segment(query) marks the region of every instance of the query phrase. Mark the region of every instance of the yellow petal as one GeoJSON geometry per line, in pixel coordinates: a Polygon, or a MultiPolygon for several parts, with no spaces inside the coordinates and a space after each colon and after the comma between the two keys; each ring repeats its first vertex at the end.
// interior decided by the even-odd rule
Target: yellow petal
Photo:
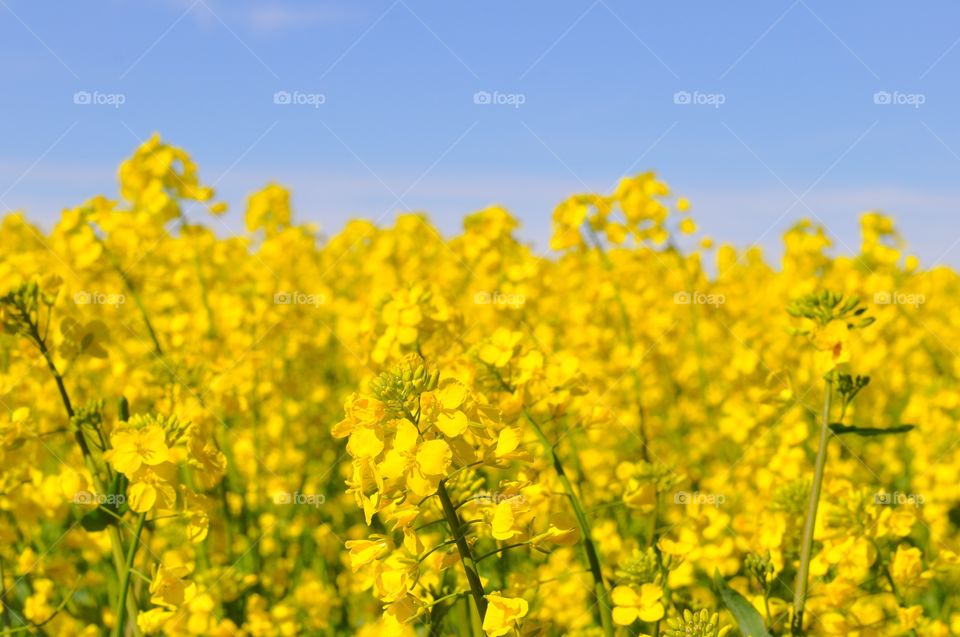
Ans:
{"type": "Polygon", "coordinates": [[[491,525],[493,537],[498,540],[507,540],[517,533],[512,529],[515,519],[514,513],[510,503],[506,501],[502,501],[497,505],[491,525]]]}
{"type": "Polygon", "coordinates": [[[443,439],[439,439],[424,442],[417,451],[416,457],[416,461],[419,466],[422,473],[429,476],[441,476],[446,474],[449,470],[452,459],[452,453],[448,444],[443,439]]]}
{"type": "Polygon", "coordinates": [[[456,411],[448,415],[441,413],[438,417],[437,422],[437,426],[444,435],[451,438],[461,435],[468,428],[469,424],[466,416],[463,412],[456,411]]]}
{"type": "Polygon", "coordinates": [[[614,623],[623,626],[628,626],[634,622],[638,616],[637,610],[632,607],[621,607],[619,606],[614,608],[612,614],[614,623]]]}
{"type": "Polygon", "coordinates": [[[362,427],[356,429],[351,435],[347,446],[348,450],[354,457],[361,458],[369,458],[377,456],[383,448],[383,442],[372,428],[362,427]]]}
{"type": "Polygon", "coordinates": [[[518,433],[513,429],[508,427],[500,431],[495,452],[496,457],[501,457],[515,451],[519,445],[520,440],[518,433]]]}

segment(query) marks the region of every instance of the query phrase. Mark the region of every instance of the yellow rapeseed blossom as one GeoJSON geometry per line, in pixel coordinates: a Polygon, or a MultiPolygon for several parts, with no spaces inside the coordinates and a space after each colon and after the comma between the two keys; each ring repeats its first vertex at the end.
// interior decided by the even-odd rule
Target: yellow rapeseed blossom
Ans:
{"type": "Polygon", "coordinates": [[[4,584],[0,634],[262,637],[309,635],[721,636],[733,634],[881,637],[960,634],[959,446],[955,445],[960,401],[960,324],[954,317],[959,274],[911,256],[892,219],[873,210],[861,216],[859,250],[846,254],[822,225],[801,218],[785,233],[783,257],[774,262],[758,247],[743,250],[702,236],[689,204],[651,172],[623,178],[610,193],[575,193],[554,208],[548,255],[518,238],[519,221],[499,205],[466,215],[462,232],[444,237],[423,214],[404,214],[382,225],[356,219],[329,237],[295,217],[291,193],[277,183],[250,189],[242,236],[228,236],[204,214],[226,212],[186,151],[153,136],[120,165],[118,193],[67,205],[50,228],[12,212],[0,226],[0,577],[4,584]]]}

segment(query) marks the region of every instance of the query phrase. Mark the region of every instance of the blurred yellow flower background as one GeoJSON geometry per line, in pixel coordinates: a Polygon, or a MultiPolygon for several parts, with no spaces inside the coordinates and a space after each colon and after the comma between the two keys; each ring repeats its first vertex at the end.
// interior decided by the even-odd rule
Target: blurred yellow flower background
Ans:
{"type": "Polygon", "coordinates": [[[226,232],[225,209],[186,152],[153,137],[120,166],[119,199],[98,196],[64,213],[49,231],[14,213],[0,227],[0,581],[0,634],[228,636],[362,635],[748,635],[750,622],[769,635],[960,635],[960,361],[960,276],[945,266],[924,269],[905,249],[891,219],[873,212],[862,215],[859,253],[838,255],[825,228],[802,219],[786,233],[783,261],[774,264],[756,248],[715,247],[691,216],[697,208],[650,173],[623,179],[611,194],[576,194],[557,205],[547,253],[516,238],[518,222],[497,206],[466,215],[461,234],[444,238],[424,215],[402,214],[386,228],[358,219],[331,237],[295,220],[288,191],[273,182],[249,197],[242,237],[226,232]]]}

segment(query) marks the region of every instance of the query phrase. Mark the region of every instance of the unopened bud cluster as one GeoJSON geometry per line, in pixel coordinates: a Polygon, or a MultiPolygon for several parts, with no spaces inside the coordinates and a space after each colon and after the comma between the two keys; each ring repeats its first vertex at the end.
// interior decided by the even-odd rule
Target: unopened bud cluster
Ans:
{"type": "Polygon", "coordinates": [[[422,364],[414,367],[412,363],[404,365],[399,365],[387,372],[382,373],[370,382],[370,389],[372,394],[390,408],[402,409],[410,399],[437,387],[439,380],[439,369],[430,374],[422,364]]]}
{"type": "Polygon", "coordinates": [[[731,626],[719,628],[719,616],[716,612],[711,615],[706,609],[695,612],[686,609],[681,618],[667,620],[667,629],[664,634],[668,637],[723,637],[731,631],[731,626]]]}

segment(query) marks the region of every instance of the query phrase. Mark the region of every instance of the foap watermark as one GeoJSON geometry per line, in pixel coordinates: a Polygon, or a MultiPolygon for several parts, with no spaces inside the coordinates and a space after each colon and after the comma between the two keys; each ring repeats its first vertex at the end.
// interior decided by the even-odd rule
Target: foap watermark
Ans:
{"type": "Polygon", "coordinates": [[[473,101],[475,105],[510,106],[517,108],[526,103],[526,96],[522,93],[506,93],[498,91],[479,91],[473,94],[473,101]]]}
{"type": "Polygon", "coordinates": [[[104,293],[96,291],[80,291],[74,294],[73,299],[74,303],[78,305],[97,305],[120,306],[125,304],[125,295],[121,294],[116,294],[104,293]]]}
{"type": "Polygon", "coordinates": [[[679,491],[674,494],[674,503],[680,505],[690,505],[713,506],[718,508],[723,505],[726,501],[725,495],[717,493],[709,493],[697,491],[691,492],[683,491],[679,491]]]}
{"type": "Polygon", "coordinates": [[[480,504],[489,505],[498,505],[504,502],[509,503],[515,509],[520,508],[526,500],[522,494],[507,494],[500,492],[481,491],[473,495],[471,499],[480,504]]]}
{"type": "Polygon", "coordinates": [[[72,500],[74,504],[105,506],[121,506],[126,503],[126,496],[123,494],[99,494],[86,491],[79,491],[73,495],[72,500]]]}
{"type": "Polygon", "coordinates": [[[319,93],[309,93],[296,90],[292,91],[281,90],[273,93],[273,104],[278,105],[309,106],[317,109],[326,102],[326,98],[325,94],[319,93]]]}
{"type": "Polygon", "coordinates": [[[521,294],[509,293],[503,293],[499,291],[481,291],[474,294],[474,303],[480,305],[495,305],[516,308],[522,307],[525,302],[525,296],[521,294]]]}
{"type": "Polygon", "coordinates": [[[326,498],[324,494],[303,493],[296,491],[294,492],[281,492],[274,495],[274,503],[278,505],[307,505],[317,507],[325,504],[326,498]]]}
{"type": "Polygon", "coordinates": [[[89,91],[84,90],[73,93],[73,103],[77,105],[107,106],[119,109],[126,101],[126,96],[122,93],[106,93],[98,91],[89,91]]]}
{"type": "Polygon", "coordinates": [[[706,93],[698,91],[679,91],[673,94],[673,101],[675,105],[711,106],[717,109],[726,102],[726,96],[722,93],[706,93]]]}
{"type": "Polygon", "coordinates": [[[310,305],[318,307],[326,302],[326,296],[323,294],[313,294],[296,291],[290,292],[284,291],[274,294],[274,304],[279,305],[310,305]]]}
{"type": "Polygon", "coordinates": [[[918,508],[925,504],[925,497],[921,494],[894,492],[879,492],[874,495],[874,503],[881,506],[908,505],[918,508]]]}
{"type": "Polygon", "coordinates": [[[681,305],[700,305],[719,306],[725,304],[725,295],[719,294],[706,293],[694,290],[695,291],[681,291],[674,294],[674,303],[681,305]]]}
{"type": "Polygon", "coordinates": [[[874,303],[878,305],[899,305],[915,307],[924,304],[926,300],[925,295],[908,293],[896,290],[890,291],[879,291],[874,294],[874,303]]]}
{"type": "Polygon", "coordinates": [[[917,109],[925,103],[926,99],[925,94],[919,93],[906,93],[899,91],[878,91],[873,94],[873,101],[875,105],[910,106],[917,109]]]}

